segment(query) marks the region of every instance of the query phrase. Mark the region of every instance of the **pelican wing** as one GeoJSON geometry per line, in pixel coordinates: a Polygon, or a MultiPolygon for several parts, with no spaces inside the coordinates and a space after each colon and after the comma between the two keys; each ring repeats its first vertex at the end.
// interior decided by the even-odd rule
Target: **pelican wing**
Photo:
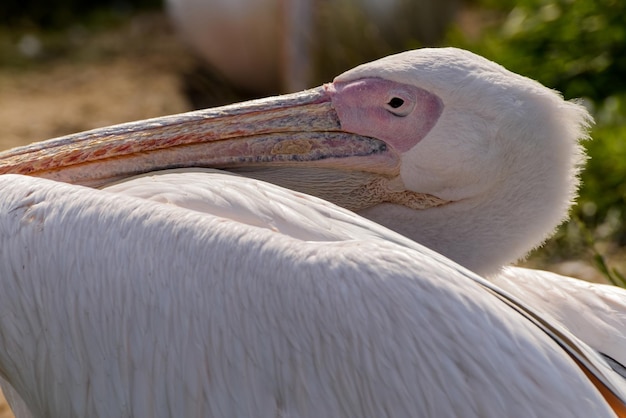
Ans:
{"type": "Polygon", "coordinates": [[[409,248],[382,240],[310,242],[232,220],[126,196],[29,177],[0,175],[0,275],[3,290],[0,294],[0,370],[36,416],[90,417],[229,416],[403,416],[524,417],[536,415],[613,416],[603,399],[572,360],[545,333],[476,284],[471,273],[421,247],[409,248]]]}

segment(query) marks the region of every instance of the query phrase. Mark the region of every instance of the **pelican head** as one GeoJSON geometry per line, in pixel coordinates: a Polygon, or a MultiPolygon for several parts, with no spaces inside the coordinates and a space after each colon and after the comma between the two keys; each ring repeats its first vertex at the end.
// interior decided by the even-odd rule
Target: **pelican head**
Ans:
{"type": "Polygon", "coordinates": [[[322,197],[402,233],[479,273],[488,274],[523,256],[546,239],[565,217],[578,189],[578,171],[585,156],[578,142],[585,137],[591,117],[581,105],[563,100],[558,93],[472,53],[454,48],[411,50],[356,67],[338,76],[332,83],[298,93],[98,129],[13,149],[0,154],[0,173],[22,173],[95,187],[99,187],[135,175],[168,168],[209,167],[226,169],[322,197]]]}

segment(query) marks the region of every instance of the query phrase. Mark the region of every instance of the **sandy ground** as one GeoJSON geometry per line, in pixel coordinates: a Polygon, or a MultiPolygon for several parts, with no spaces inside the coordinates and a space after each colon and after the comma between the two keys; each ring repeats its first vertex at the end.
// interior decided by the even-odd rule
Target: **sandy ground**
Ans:
{"type": "MultiPolygon", "coordinates": [[[[111,30],[85,33],[75,51],[70,51],[61,59],[49,59],[33,63],[23,68],[0,66],[0,150],[71,133],[108,125],[190,110],[191,106],[182,93],[181,74],[193,67],[193,61],[183,46],[177,41],[164,17],[158,13],[136,17],[129,22],[111,30]]],[[[598,272],[587,263],[569,262],[549,265],[540,262],[541,267],[594,281],[603,281],[598,272]]],[[[13,417],[6,403],[0,403],[0,418],[13,417]]],[[[531,265],[538,266],[537,262],[531,260],[531,265]]]]}
{"type": "Polygon", "coordinates": [[[110,31],[85,34],[80,46],[75,53],[69,52],[61,59],[50,59],[30,65],[26,68],[0,68],[0,149],[8,148],[96,127],[190,110],[181,92],[180,73],[192,63],[190,57],[174,37],[165,19],[159,15],[148,15],[138,17],[129,23],[110,31]]]}

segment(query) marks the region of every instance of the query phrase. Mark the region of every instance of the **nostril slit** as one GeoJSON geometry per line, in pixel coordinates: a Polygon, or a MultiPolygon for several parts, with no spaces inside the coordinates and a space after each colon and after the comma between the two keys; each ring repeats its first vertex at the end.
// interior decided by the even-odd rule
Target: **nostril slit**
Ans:
{"type": "Polygon", "coordinates": [[[396,109],[403,105],[404,104],[404,100],[400,98],[396,97],[393,97],[388,103],[388,105],[395,109],[396,109]]]}

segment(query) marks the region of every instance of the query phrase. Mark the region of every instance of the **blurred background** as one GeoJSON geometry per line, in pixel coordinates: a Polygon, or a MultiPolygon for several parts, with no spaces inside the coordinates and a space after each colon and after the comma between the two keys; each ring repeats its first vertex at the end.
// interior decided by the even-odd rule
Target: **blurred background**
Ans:
{"type": "Polygon", "coordinates": [[[457,46],[469,49],[562,92],[566,98],[581,98],[594,114],[593,140],[585,143],[590,156],[579,201],[571,221],[561,227],[555,238],[527,261],[530,265],[596,281],[619,280],[619,271],[626,272],[626,45],[626,2],[620,0],[160,0],[2,0],[0,7],[0,149],[106,125],[190,110],[249,98],[302,89],[319,84],[356,65],[395,52],[423,46],[457,46]]]}
{"type": "MultiPolygon", "coordinates": [[[[456,46],[469,49],[562,92],[567,99],[581,98],[594,114],[593,140],[585,143],[591,158],[583,175],[584,185],[571,219],[546,246],[532,254],[526,264],[589,280],[620,283],[620,274],[626,271],[626,1],[619,0],[140,0],[2,0],[0,7],[0,149],[111,124],[157,116],[319,85],[352,66],[395,52],[425,46],[456,46]]],[[[0,416],[11,416],[5,407],[0,416]]]]}

